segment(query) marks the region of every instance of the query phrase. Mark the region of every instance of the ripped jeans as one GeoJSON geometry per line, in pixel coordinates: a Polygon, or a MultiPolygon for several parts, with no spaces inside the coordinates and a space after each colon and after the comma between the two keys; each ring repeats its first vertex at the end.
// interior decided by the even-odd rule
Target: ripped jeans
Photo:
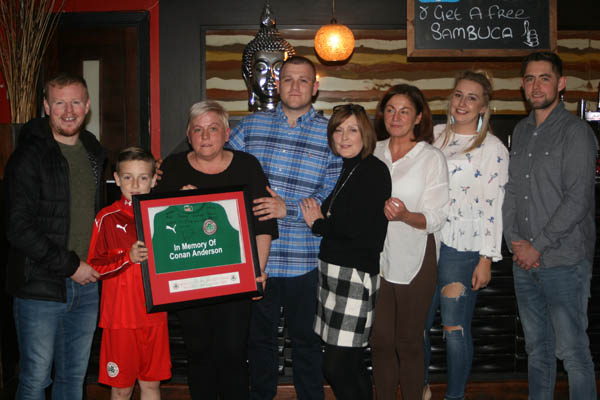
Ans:
{"type": "Polygon", "coordinates": [[[442,243],[438,265],[438,275],[436,289],[429,312],[425,332],[425,352],[426,384],[428,384],[428,369],[431,351],[429,332],[434,320],[437,307],[441,307],[442,326],[459,326],[463,329],[443,332],[446,345],[447,375],[447,389],[445,398],[449,400],[463,399],[465,389],[470,373],[473,355],[473,348],[471,324],[477,296],[477,291],[472,291],[471,286],[473,272],[479,261],[479,252],[473,251],[459,251],[442,243]],[[457,298],[449,298],[443,294],[444,288],[451,283],[460,283],[463,289],[457,298]]]}

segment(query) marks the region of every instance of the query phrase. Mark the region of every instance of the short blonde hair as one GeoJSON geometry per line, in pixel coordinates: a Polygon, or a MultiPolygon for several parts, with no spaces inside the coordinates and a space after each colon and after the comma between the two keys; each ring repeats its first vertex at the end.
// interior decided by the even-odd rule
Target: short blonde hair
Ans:
{"type": "Polygon", "coordinates": [[[188,115],[188,120],[186,128],[186,132],[189,131],[192,121],[199,116],[200,116],[209,112],[213,112],[217,114],[223,125],[225,129],[229,129],[229,116],[226,110],[218,102],[211,100],[206,100],[195,103],[191,106],[188,115]]]}

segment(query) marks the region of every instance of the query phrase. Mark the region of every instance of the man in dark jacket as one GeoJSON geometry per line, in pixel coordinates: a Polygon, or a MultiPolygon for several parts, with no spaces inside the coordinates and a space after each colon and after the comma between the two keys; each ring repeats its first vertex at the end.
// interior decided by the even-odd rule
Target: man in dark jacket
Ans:
{"type": "Polygon", "coordinates": [[[90,107],[86,83],[81,77],[62,74],[46,83],[43,103],[48,119],[32,119],[22,128],[16,149],[7,163],[5,176],[7,236],[10,246],[7,268],[7,291],[14,296],[14,314],[20,353],[20,373],[17,399],[44,399],[44,389],[51,384],[51,369],[55,368],[52,399],[82,399],[83,387],[98,310],[97,272],[85,262],[95,214],[100,208],[102,199],[104,152],[94,135],[81,129],[90,107]]]}

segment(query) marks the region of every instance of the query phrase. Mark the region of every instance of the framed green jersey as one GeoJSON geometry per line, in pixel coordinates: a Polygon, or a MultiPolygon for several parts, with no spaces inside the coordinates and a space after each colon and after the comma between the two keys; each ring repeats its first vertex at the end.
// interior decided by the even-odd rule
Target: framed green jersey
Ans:
{"type": "Polygon", "coordinates": [[[148,250],[148,260],[142,263],[142,271],[147,312],[156,312],[186,307],[193,303],[217,302],[232,297],[250,297],[262,294],[262,285],[256,283],[256,277],[261,276],[251,212],[251,204],[244,187],[236,186],[213,189],[199,189],[166,193],[138,195],[133,197],[133,202],[138,239],[144,242],[148,250]]]}

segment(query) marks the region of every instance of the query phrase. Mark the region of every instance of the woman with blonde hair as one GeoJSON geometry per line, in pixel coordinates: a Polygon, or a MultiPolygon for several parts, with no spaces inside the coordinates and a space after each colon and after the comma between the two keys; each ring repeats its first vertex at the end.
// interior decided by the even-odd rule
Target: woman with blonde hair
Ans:
{"type": "MultiPolygon", "coordinates": [[[[236,298],[208,304],[196,305],[177,311],[188,360],[188,382],[191,398],[197,400],[235,399],[242,400],[249,398],[249,382],[247,360],[247,343],[250,330],[251,300],[246,298],[236,298]]],[[[230,133],[228,112],[218,103],[209,99],[191,105],[188,115],[186,135],[190,150],[168,156],[161,166],[164,174],[157,188],[157,192],[215,188],[244,185],[247,196],[252,200],[269,196],[266,188],[269,183],[259,161],[252,155],[239,151],[224,149],[230,133]]],[[[253,226],[261,275],[257,279],[265,288],[266,276],[264,272],[272,240],[279,238],[276,220],[261,221],[254,215],[253,226]]]]}
{"type": "MultiPolygon", "coordinates": [[[[502,205],[504,197],[504,187],[508,178],[508,151],[499,139],[492,134],[489,126],[492,85],[489,76],[483,71],[464,71],[457,76],[449,102],[447,123],[434,127],[434,146],[439,148],[446,156],[449,174],[449,201],[446,207],[447,221],[441,229],[441,245],[436,289],[429,313],[425,336],[425,366],[427,371],[431,353],[429,333],[438,305],[441,309],[441,316],[446,346],[448,382],[446,396],[448,400],[463,399],[466,385],[470,373],[473,354],[471,323],[478,291],[486,287],[491,279],[491,262],[501,260],[502,220],[502,205]]],[[[431,397],[426,375],[426,385],[423,392],[423,400],[431,397]]]]}

